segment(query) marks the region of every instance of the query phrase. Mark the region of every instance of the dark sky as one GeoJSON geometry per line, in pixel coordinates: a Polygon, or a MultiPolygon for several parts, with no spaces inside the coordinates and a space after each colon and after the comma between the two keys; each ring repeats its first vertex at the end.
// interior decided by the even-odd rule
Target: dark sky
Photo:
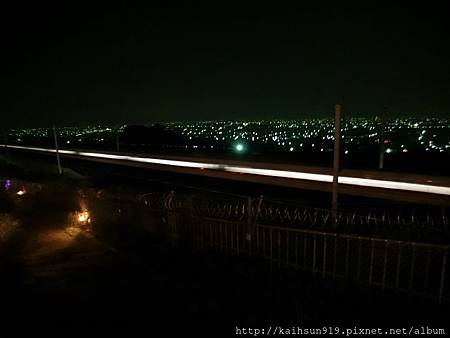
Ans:
{"type": "Polygon", "coordinates": [[[52,125],[71,125],[102,122],[107,123],[216,119],[292,118],[330,114],[336,100],[343,100],[347,112],[353,115],[374,114],[386,106],[392,113],[423,116],[433,113],[450,117],[450,33],[446,7],[418,7],[375,4],[363,7],[298,6],[294,7],[275,5],[262,7],[258,5],[195,5],[191,2],[178,6],[167,1],[165,5],[150,4],[134,6],[128,4],[99,6],[61,1],[59,5],[28,4],[8,5],[2,8],[2,86],[1,111],[3,124],[11,127],[52,125]]]}

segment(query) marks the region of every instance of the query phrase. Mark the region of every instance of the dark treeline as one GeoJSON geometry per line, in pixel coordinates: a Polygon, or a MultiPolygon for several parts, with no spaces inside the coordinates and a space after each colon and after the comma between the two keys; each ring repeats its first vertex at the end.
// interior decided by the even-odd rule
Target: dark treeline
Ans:
{"type": "Polygon", "coordinates": [[[160,149],[164,147],[181,147],[185,145],[186,141],[182,135],[182,134],[175,130],[170,129],[160,124],[156,124],[149,127],[141,125],[134,125],[126,126],[120,136],[120,143],[126,146],[137,147],[143,147],[156,149],[160,149]]]}

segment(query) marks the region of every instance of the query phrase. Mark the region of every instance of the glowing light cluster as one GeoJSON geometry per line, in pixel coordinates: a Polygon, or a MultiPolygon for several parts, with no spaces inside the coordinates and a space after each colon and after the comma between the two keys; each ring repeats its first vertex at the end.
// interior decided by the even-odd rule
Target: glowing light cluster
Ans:
{"type": "MultiPolygon", "coordinates": [[[[180,122],[166,123],[167,127],[182,133],[189,144],[182,147],[186,149],[224,149],[238,141],[246,142],[246,149],[251,149],[252,144],[261,144],[273,150],[283,152],[299,151],[332,152],[334,120],[330,117],[291,120],[287,119],[244,121],[216,121],[180,122]]],[[[450,127],[450,119],[440,118],[415,118],[411,117],[386,119],[382,122],[378,119],[370,118],[346,117],[342,122],[342,144],[353,153],[357,151],[366,151],[368,147],[377,145],[382,137],[389,140],[389,146],[396,154],[401,154],[400,144],[407,142],[406,146],[409,151],[414,152],[417,148],[431,152],[449,152],[450,138],[448,131],[450,127]],[[433,143],[429,144],[430,139],[433,143]]],[[[63,145],[80,146],[85,142],[103,145],[116,142],[116,136],[122,132],[125,127],[89,126],[85,127],[58,127],[58,134],[63,145]]],[[[10,130],[9,138],[13,143],[22,144],[35,144],[33,141],[49,137],[51,131],[47,128],[10,130]]]]}

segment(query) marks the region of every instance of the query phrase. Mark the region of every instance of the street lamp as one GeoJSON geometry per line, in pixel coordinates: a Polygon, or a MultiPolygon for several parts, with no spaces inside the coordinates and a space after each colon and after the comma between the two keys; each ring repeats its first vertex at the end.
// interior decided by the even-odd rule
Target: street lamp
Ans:
{"type": "Polygon", "coordinates": [[[237,152],[243,152],[244,150],[244,145],[241,143],[239,143],[235,145],[235,148],[237,152]]]}

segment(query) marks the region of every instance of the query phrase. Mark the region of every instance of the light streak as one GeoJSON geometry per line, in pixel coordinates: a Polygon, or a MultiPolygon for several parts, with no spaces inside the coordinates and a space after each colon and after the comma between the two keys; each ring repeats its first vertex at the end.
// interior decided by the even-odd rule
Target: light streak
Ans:
{"type": "MultiPolygon", "coordinates": [[[[209,163],[177,160],[170,160],[154,158],[109,154],[103,153],[74,151],[70,150],[59,150],[59,154],[74,155],[88,157],[118,160],[180,167],[219,170],[236,173],[266,176],[273,177],[332,183],[332,175],[280,170],[254,168],[250,167],[234,166],[226,164],[209,163]]],[[[450,187],[386,180],[359,178],[360,177],[339,176],[338,181],[341,184],[375,188],[398,190],[416,192],[437,194],[450,196],[450,187]]],[[[55,149],[7,145],[10,148],[37,151],[50,153],[54,153],[55,149]]],[[[5,145],[0,146],[5,147],[5,145]]]]}

